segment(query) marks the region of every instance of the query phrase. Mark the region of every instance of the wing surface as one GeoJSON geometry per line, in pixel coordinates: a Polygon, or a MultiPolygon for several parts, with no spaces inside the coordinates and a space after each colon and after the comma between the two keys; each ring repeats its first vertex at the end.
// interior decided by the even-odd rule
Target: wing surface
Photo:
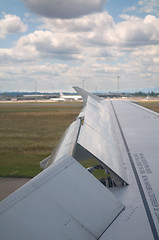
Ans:
{"type": "Polygon", "coordinates": [[[79,130],[81,122],[79,117],[78,119],[77,117],[76,121],[75,121],[69,126],[61,140],[59,145],[57,149],[48,157],[42,161],[40,163],[41,168],[46,168],[57,161],[59,161],[62,157],[67,155],[72,156],[73,156],[74,151],[77,140],[79,130]]]}
{"type": "Polygon", "coordinates": [[[110,239],[128,239],[159,239],[159,184],[158,186],[159,178],[158,172],[159,162],[159,114],[144,108],[136,104],[125,101],[112,101],[111,103],[119,128],[119,135],[121,135],[121,142],[123,142],[123,154],[125,151],[125,164],[129,185],[123,188],[115,188],[111,190],[114,194],[125,206],[125,211],[123,212],[103,235],[99,240],[110,239]]]}
{"type": "Polygon", "coordinates": [[[22,239],[26,240],[30,239],[58,239],[63,240],[67,239],[92,240],[98,239],[109,225],[110,225],[123,209],[124,207],[113,195],[113,194],[102,185],[83,167],[73,158],[65,156],[64,158],[49,167],[36,177],[30,181],[21,188],[2,201],[0,205],[0,230],[1,239],[11,240],[22,239]]]}

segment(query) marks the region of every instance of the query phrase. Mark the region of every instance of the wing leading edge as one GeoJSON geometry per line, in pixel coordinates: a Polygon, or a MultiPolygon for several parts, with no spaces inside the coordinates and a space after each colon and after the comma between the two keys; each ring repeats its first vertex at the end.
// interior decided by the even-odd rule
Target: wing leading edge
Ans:
{"type": "Polygon", "coordinates": [[[107,239],[145,239],[149,240],[154,239],[158,239],[159,229],[159,193],[157,183],[158,150],[159,134],[159,115],[140,107],[133,103],[120,101],[111,101],[103,100],[82,89],[75,87],[76,91],[84,98],[85,105],[78,117],[70,126],[67,130],[55,154],[51,155],[42,161],[41,165],[45,170],[0,203],[0,217],[1,239],[45,239],[81,239],[98,239],[102,240],[107,239]],[[83,167],[81,166],[79,162],[92,157],[95,158],[106,171],[110,173],[112,182],[115,187],[107,189],[83,167]]]}

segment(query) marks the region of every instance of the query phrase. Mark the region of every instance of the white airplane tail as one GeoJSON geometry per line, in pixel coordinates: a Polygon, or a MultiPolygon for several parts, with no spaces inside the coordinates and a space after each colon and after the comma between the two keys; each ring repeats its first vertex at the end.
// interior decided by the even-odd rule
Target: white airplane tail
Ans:
{"type": "Polygon", "coordinates": [[[60,97],[63,98],[64,96],[64,95],[61,91],[60,93],[60,97]]]}

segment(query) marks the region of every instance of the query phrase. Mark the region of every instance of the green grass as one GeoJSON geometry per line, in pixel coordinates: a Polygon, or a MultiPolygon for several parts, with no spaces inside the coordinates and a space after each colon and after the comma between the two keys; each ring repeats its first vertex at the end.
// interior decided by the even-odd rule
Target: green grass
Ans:
{"type": "MultiPolygon", "coordinates": [[[[81,166],[82,165],[86,168],[90,167],[101,164],[94,158],[90,158],[90,159],[85,160],[81,162],[81,166]]],[[[95,170],[94,170],[92,174],[98,179],[107,178],[108,176],[108,174],[106,174],[104,169],[97,169],[95,170]]]]}
{"type": "Polygon", "coordinates": [[[81,109],[82,104],[69,104],[65,105],[61,104],[48,104],[45,106],[38,104],[6,104],[0,105],[0,176],[6,177],[32,177],[39,173],[41,170],[39,166],[39,162],[49,155],[50,155],[52,151],[57,145],[66,128],[69,126],[72,121],[74,121],[81,109]]]}
{"type": "Polygon", "coordinates": [[[145,107],[151,110],[159,113],[159,102],[154,102],[156,101],[152,102],[154,101],[148,101],[150,102],[146,101],[144,102],[137,102],[144,107],[145,107]]]}

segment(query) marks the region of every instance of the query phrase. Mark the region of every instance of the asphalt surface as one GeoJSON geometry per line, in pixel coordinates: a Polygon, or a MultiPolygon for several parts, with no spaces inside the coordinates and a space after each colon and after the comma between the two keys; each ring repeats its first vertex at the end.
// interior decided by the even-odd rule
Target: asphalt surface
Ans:
{"type": "Polygon", "coordinates": [[[2,200],[13,192],[20,187],[30,180],[29,178],[4,178],[0,177],[0,201],[2,200]]]}

